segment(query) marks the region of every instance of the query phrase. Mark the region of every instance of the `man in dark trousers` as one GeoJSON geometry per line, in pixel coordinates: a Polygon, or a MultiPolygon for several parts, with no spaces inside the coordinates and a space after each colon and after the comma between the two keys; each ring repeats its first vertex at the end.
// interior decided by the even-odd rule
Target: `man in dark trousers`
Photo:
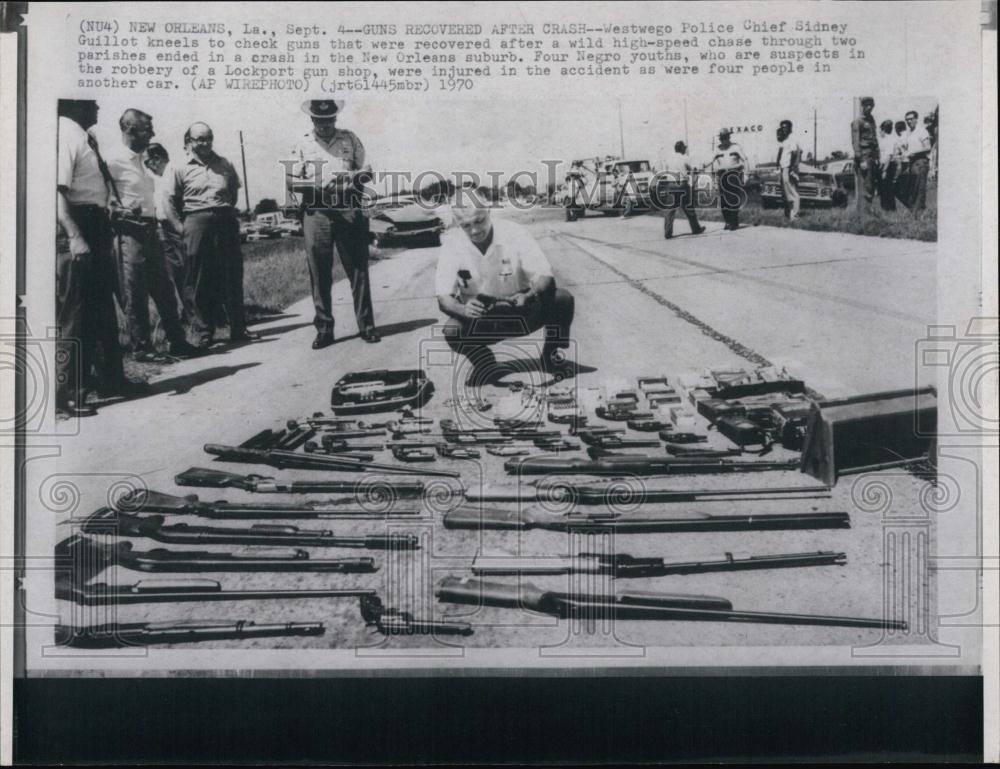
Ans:
{"type": "Polygon", "coordinates": [[[880,181],[879,161],[880,155],[876,121],[872,114],[875,103],[873,97],[862,97],[860,101],[862,115],[851,123],[851,128],[855,170],[855,193],[857,210],[870,209],[880,181]]]}
{"type": "Polygon", "coordinates": [[[332,313],[333,251],[335,246],[350,284],[359,334],[366,343],[378,343],[381,338],[375,327],[368,269],[369,221],[359,204],[356,193],[360,183],[370,178],[363,144],[353,132],[336,127],[336,121],[343,104],[342,100],[309,100],[301,108],[311,119],[312,127],[292,150],[293,163],[288,165],[286,180],[288,189],[299,197],[303,220],[303,230],[314,304],[314,323],[317,333],[312,345],[313,349],[322,349],[334,343],[334,319],[332,313]]]}
{"type": "Polygon", "coordinates": [[[201,121],[190,125],[184,136],[187,159],[171,165],[173,193],[168,199],[181,203],[186,256],[189,261],[184,296],[186,306],[192,320],[192,328],[201,346],[206,347],[212,343],[220,315],[220,305],[226,305],[231,341],[253,341],[260,337],[246,329],[243,292],[243,262],[236,209],[241,182],[232,164],[213,150],[214,135],[211,128],[201,121]]]}
{"type": "Polygon", "coordinates": [[[95,409],[85,404],[89,388],[105,396],[134,394],[141,387],[125,379],[114,298],[117,281],[111,249],[111,233],[107,207],[109,174],[96,140],[89,131],[97,122],[99,108],[95,100],[58,100],[57,192],[57,218],[61,237],[57,244],[56,277],[57,321],[60,331],[56,359],[56,410],[61,417],[93,415],[95,409]],[[96,382],[91,378],[96,370],[96,382]]]}
{"type": "Polygon", "coordinates": [[[122,132],[122,143],[108,152],[108,166],[113,184],[111,214],[114,247],[121,281],[121,294],[131,339],[133,356],[137,361],[152,360],[157,357],[151,337],[148,304],[150,297],[154,301],[169,343],[170,356],[188,357],[197,353],[197,349],[188,344],[178,316],[174,285],[169,274],[158,232],[156,214],[154,177],[144,164],[144,155],[154,134],[152,117],[138,109],[127,109],[118,124],[122,132]]]}
{"type": "Polygon", "coordinates": [[[739,230],[739,213],[746,196],[744,188],[744,176],[747,160],[742,148],[739,144],[731,141],[731,129],[724,127],[719,130],[719,139],[712,163],[717,173],[720,208],[725,222],[724,230],[739,230]]]}
{"type": "Polygon", "coordinates": [[[674,154],[666,160],[666,165],[658,176],[659,182],[656,188],[657,204],[664,209],[664,236],[666,240],[673,237],[673,226],[677,208],[681,207],[688,220],[691,234],[696,235],[705,231],[704,227],[699,224],[693,203],[693,195],[691,181],[692,174],[695,170],[691,165],[687,147],[683,141],[677,141],[674,146],[674,154]]]}

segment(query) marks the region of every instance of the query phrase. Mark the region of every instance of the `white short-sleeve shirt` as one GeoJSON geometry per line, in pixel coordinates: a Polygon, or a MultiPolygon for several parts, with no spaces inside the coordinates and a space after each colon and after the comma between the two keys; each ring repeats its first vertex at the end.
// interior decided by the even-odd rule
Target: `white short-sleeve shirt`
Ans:
{"type": "Polygon", "coordinates": [[[442,233],[440,255],[436,270],[435,289],[436,296],[451,296],[464,303],[479,294],[503,297],[529,289],[538,277],[553,277],[549,262],[533,237],[523,226],[507,220],[493,219],[493,241],[484,255],[460,227],[453,227],[442,233]]]}
{"type": "Polygon", "coordinates": [[[68,202],[75,205],[93,205],[106,206],[108,201],[108,191],[98,163],[97,155],[90,143],[90,135],[75,121],[66,117],[60,117],[58,121],[57,186],[62,188],[68,202]]]}

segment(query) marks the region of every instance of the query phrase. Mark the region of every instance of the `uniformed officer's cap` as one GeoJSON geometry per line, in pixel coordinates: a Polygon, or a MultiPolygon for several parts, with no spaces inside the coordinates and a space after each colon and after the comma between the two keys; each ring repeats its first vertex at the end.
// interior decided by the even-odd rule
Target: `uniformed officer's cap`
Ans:
{"type": "Polygon", "coordinates": [[[721,137],[726,136],[730,136],[732,133],[731,129],[727,127],[724,127],[719,129],[718,135],[721,137]]]}
{"type": "Polygon", "coordinates": [[[780,120],[779,127],[784,128],[792,129],[793,125],[792,121],[787,119],[780,120]]]}
{"type": "Polygon", "coordinates": [[[308,100],[302,104],[302,110],[311,117],[316,118],[330,118],[335,117],[344,106],[344,100],[308,100]]]}
{"type": "Polygon", "coordinates": [[[874,106],[875,102],[873,97],[866,96],[861,98],[860,102],[862,106],[869,105],[874,106]]]}

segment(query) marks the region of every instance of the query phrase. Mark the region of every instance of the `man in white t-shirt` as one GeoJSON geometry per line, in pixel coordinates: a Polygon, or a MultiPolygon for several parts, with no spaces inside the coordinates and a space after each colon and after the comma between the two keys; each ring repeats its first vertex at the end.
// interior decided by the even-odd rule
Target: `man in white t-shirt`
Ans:
{"type": "Polygon", "coordinates": [[[574,313],[574,298],[569,292],[556,287],[550,264],[531,234],[523,226],[507,220],[492,221],[488,203],[471,190],[459,189],[453,209],[456,226],[443,233],[435,281],[435,290],[440,308],[449,318],[444,328],[444,336],[453,350],[469,358],[474,366],[470,384],[485,383],[496,374],[496,361],[489,347],[506,338],[527,335],[545,326],[546,332],[541,358],[542,369],[549,373],[567,374],[561,351],[569,346],[570,328],[574,313]]]}
{"type": "Polygon", "coordinates": [[[777,132],[778,150],[777,161],[780,177],[785,216],[792,222],[798,219],[800,207],[800,197],[798,191],[798,167],[802,152],[799,144],[793,133],[793,125],[791,120],[781,120],[777,132]]]}

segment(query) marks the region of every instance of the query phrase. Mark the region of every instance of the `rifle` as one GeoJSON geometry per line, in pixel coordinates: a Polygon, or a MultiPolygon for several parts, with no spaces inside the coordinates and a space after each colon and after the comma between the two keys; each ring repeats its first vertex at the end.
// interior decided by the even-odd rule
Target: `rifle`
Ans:
{"type": "Polygon", "coordinates": [[[143,537],[168,544],[199,545],[229,545],[296,546],[407,550],[420,549],[419,540],[415,535],[396,533],[353,537],[337,536],[330,530],[301,529],[288,525],[256,524],[248,528],[193,526],[184,523],[165,525],[163,515],[142,516],[101,508],[86,518],[81,527],[83,532],[93,534],[116,534],[120,536],[143,537]]]}
{"type": "Polygon", "coordinates": [[[471,635],[474,631],[468,623],[415,619],[412,613],[385,607],[381,599],[374,593],[360,597],[360,611],[367,625],[375,627],[382,635],[409,635],[420,634],[443,635],[471,635]]]}
{"type": "Polygon", "coordinates": [[[847,512],[748,514],[694,514],[690,517],[631,518],[615,513],[573,514],[562,516],[537,516],[525,511],[455,509],[446,513],[443,522],[446,529],[526,530],[535,529],[564,532],[587,530],[613,530],[619,534],[665,532],[752,531],[771,530],[804,529],[849,528],[850,522],[847,512]]]}
{"type": "Polygon", "coordinates": [[[846,564],[846,554],[841,552],[817,551],[818,552],[737,557],[728,551],[720,558],[697,561],[670,561],[657,557],[636,557],[626,554],[604,554],[584,552],[574,556],[515,557],[507,555],[489,556],[477,555],[472,565],[472,572],[478,576],[492,576],[521,574],[542,575],[565,574],[593,574],[608,575],[614,578],[640,578],[712,572],[835,565],[846,564]]]}
{"type": "Polygon", "coordinates": [[[562,618],[570,618],[582,616],[623,620],[688,620],[754,622],[778,624],[823,625],[907,630],[907,622],[900,620],[761,612],[735,611],[728,599],[708,596],[664,594],[637,591],[607,595],[592,595],[542,590],[529,583],[508,584],[482,581],[470,578],[446,577],[436,589],[436,598],[445,602],[525,609],[562,618]]]}
{"type": "Polygon", "coordinates": [[[456,478],[460,477],[460,473],[452,471],[424,469],[416,469],[405,466],[350,460],[341,456],[329,455],[305,454],[276,450],[259,450],[215,444],[205,444],[204,449],[207,453],[217,456],[226,461],[268,465],[279,468],[318,469],[322,470],[363,472],[375,470],[383,473],[410,474],[456,478]]]}
{"type": "Polygon", "coordinates": [[[217,640],[240,639],[282,636],[305,636],[322,635],[326,630],[321,622],[294,622],[256,625],[253,621],[176,620],[162,622],[121,624],[113,623],[83,627],[55,625],[55,641],[59,645],[90,649],[126,647],[132,645],[169,644],[217,640]]]}
{"type": "Polygon", "coordinates": [[[405,497],[423,496],[424,483],[420,481],[378,479],[374,481],[356,480],[316,480],[279,482],[270,477],[256,474],[245,475],[218,470],[193,467],[175,476],[176,485],[217,488],[237,488],[256,493],[324,493],[377,494],[405,497]]]}
{"type": "Polygon", "coordinates": [[[583,505],[613,505],[616,497],[624,493],[631,497],[630,501],[634,503],[667,503],[694,502],[713,499],[749,499],[756,501],[779,498],[792,499],[830,498],[829,488],[823,486],[726,489],[654,489],[639,487],[632,493],[612,485],[593,484],[589,485],[547,484],[542,486],[483,486],[479,490],[467,489],[463,495],[469,502],[550,502],[571,501],[583,505]]]}
{"type": "Polygon", "coordinates": [[[148,572],[256,571],[375,572],[377,567],[373,558],[361,557],[326,559],[311,559],[308,551],[296,548],[263,548],[222,553],[202,551],[173,551],[161,548],[143,552],[134,551],[131,542],[118,542],[113,545],[106,545],[79,535],[74,535],[56,545],[56,556],[78,564],[118,565],[132,570],[148,572]]]}
{"type": "Polygon", "coordinates": [[[57,599],[71,601],[79,605],[99,606],[171,602],[194,602],[211,601],[288,599],[309,598],[355,598],[375,594],[374,590],[357,588],[339,589],[241,590],[224,590],[218,581],[201,579],[148,579],[129,584],[100,582],[85,584],[83,579],[76,580],[61,575],[56,582],[55,595],[57,599]]]}
{"type": "Polygon", "coordinates": [[[380,512],[355,509],[340,509],[328,506],[337,501],[305,502],[299,505],[274,503],[266,504],[239,503],[223,501],[208,502],[202,501],[194,494],[181,497],[143,489],[137,489],[115,501],[116,509],[125,512],[134,512],[189,515],[218,520],[237,520],[257,518],[279,519],[362,518],[385,518],[391,516],[413,516],[421,514],[419,510],[411,509],[380,512]]]}
{"type": "Polygon", "coordinates": [[[799,469],[799,460],[779,461],[755,461],[737,462],[721,459],[688,457],[682,458],[642,455],[610,455],[595,459],[567,458],[547,456],[531,456],[523,458],[512,458],[505,463],[505,470],[510,474],[540,474],[639,475],[643,476],[685,474],[698,474],[784,470],[790,471],[799,469]]]}
{"type": "Polygon", "coordinates": [[[586,445],[605,449],[626,448],[639,448],[657,447],[661,445],[659,438],[624,438],[619,435],[596,433],[584,430],[577,433],[577,437],[586,445]]]}

